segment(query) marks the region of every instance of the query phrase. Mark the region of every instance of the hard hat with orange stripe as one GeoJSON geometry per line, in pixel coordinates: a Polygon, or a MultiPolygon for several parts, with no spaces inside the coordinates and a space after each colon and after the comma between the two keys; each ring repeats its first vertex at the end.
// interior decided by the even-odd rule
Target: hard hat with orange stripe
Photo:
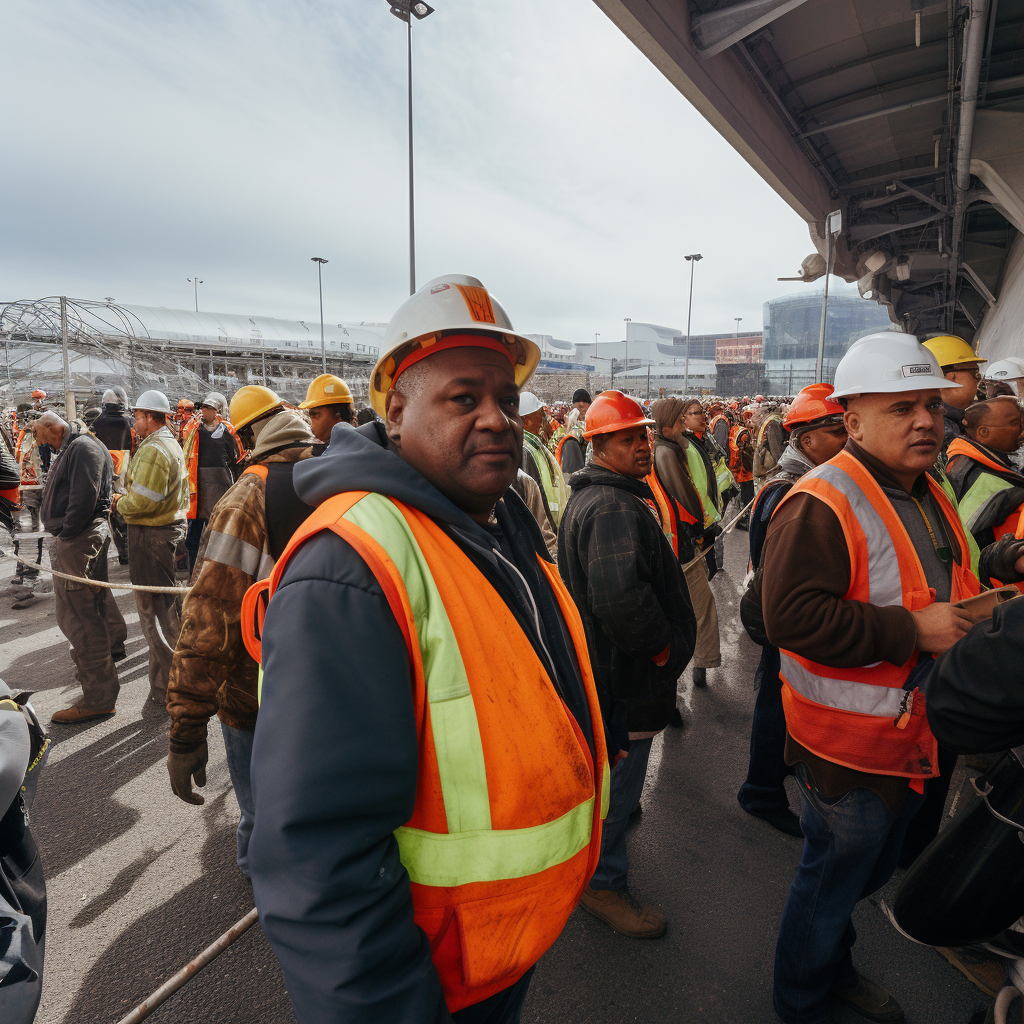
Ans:
{"type": "Polygon", "coordinates": [[[515,332],[505,310],[478,279],[462,275],[447,275],[428,282],[401,306],[388,325],[383,341],[381,354],[370,380],[369,397],[372,408],[381,416],[385,416],[385,399],[400,374],[424,357],[450,348],[476,344],[502,352],[510,358],[514,368],[516,384],[521,387],[532,375],[540,359],[540,349],[534,341],[515,332]]]}
{"type": "Polygon", "coordinates": [[[589,439],[598,434],[610,433],[642,426],[654,426],[654,420],[647,416],[638,402],[618,390],[610,390],[599,394],[587,411],[585,422],[584,438],[589,439]]]}

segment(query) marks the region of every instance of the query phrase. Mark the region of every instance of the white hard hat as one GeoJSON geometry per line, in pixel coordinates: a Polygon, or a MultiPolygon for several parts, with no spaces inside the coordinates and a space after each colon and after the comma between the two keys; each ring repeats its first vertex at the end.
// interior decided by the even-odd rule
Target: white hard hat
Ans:
{"type": "Polygon", "coordinates": [[[224,395],[217,392],[210,392],[202,402],[200,406],[206,406],[215,409],[216,412],[222,416],[227,415],[228,404],[224,395]]]}
{"type": "Polygon", "coordinates": [[[162,413],[169,415],[171,411],[166,395],[157,390],[147,390],[140,395],[136,403],[132,408],[138,410],[162,413]]]}
{"type": "Polygon", "coordinates": [[[936,357],[912,335],[899,332],[887,331],[865,336],[854,343],[839,362],[835,372],[833,398],[862,394],[933,390],[961,386],[944,378],[936,357]]]}
{"type": "Polygon", "coordinates": [[[428,282],[402,305],[388,324],[381,347],[381,354],[371,377],[369,395],[371,406],[381,416],[385,415],[384,403],[395,373],[404,359],[417,347],[425,349],[442,341],[446,335],[461,333],[481,334],[496,338],[507,347],[514,360],[516,384],[521,387],[532,375],[540,358],[540,350],[536,343],[514,331],[505,310],[478,279],[462,275],[447,275],[428,282]]]}
{"type": "Polygon", "coordinates": [[[111,389],[106,389],[103,393],[101,399],[101,403],[105,405],[109,404],[114,405],[119,405],[119,399],[115,392],[111,389]]]}
{"type": "Polygon", "coordinates": [[[1024,378],[1024,367],[1014,358],[1005,358],[992,363],[986,368],[985,379],[993,380],[1008,381],[1024,378]]]}
{"type": "Polygon", "coordinates": [[[533,392],[525,391],[520,393],[519,402],[519,412],[520,416],[527,416],[538,411],[544,407],[543,404],[533,392]]]}

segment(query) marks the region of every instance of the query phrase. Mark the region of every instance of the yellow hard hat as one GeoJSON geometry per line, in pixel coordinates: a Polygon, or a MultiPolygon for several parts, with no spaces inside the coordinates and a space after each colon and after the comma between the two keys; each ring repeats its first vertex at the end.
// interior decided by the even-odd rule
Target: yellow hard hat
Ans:
{"type": "Polygon", "coordinates": [[[230,403],[230,418],[235,428],[242,428],[282,404],[282,399],[272,390],[260,385],[246,385],[239,389],[233,396],[230,403]]]}
{"type": "Polygon", "coordinates": [[[351,393],[345,381],[333,374],[322,374],[314,379],[308,387],[305,400],[299,404],[299,409],[308,409],[326,405],[346,403],[351,404],[352,398],[351,393]]]}
{"type": "Polygon", "coordinates": [[[923,342],[924,346],[929,349],[936,358],[942,369],[962,363],[980,364],[988,361],[978,356],[966,341],[956,336],[937,336],[923,342]]]}

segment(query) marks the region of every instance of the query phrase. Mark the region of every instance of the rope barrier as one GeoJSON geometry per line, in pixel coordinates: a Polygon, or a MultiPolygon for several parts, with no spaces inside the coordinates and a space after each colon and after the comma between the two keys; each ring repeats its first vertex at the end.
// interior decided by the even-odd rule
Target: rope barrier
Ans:
{"type": "MultiPolygon", "coordinates": [[[[732,531],[736,525],[752,507],[756,500],[756,495],[739,513],[736,517],[729,522],[722,530],[721,537],[732,531]]],[[[698,563],[702,559],[706,557],[713,549],[713,543],[704,551],[689,562],[682,566],[683,571],[698,563]]]]}
{"type": "Polygon", "coordinates": [[[118,1024],[135,1024],[149,1017],[151,1013],[233,943],[258,921],[257,909],[253,908],[249,913],[168,980],[118,1022],[118,1024]]]}
{"type": "Polygon", "coordinates": [[[14,554],[5,552],[5,555],[35,570],[48,573],[55,577],[97,588],[103,588],[111,590],[136,591],[140,592],[185,595],[193,588],[189,586],[172,586],[168,587],[148,586],[120,583],[112,583],[67,574],[28,560],[14,554]]]}

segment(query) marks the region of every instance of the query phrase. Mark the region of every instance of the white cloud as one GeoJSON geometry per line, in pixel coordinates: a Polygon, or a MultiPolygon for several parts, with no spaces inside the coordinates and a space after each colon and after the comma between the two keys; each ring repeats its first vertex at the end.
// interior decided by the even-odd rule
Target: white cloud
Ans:
{"type": "MultiPolygon", "coordinates": [[[[7,0],[0,21],[8,46],[0,76],[5,104],[0,184],[8,212],[0,224],[0,298],[60,293],[166,306],[189,306],[193,273],[204,278],[199,304],[206,309],[316,318],[316,273],[309,256],[323,255],[326,318],[386,320],[406,295],[405,26],[389,15],[385,0],[311,0],[286,5],[230,0],[152,5],[126,0],[7,0]]],[[[794,272],[811,247],[802,223],[589,0],[518,0],[513,4],[439,0],[437,13],[415,27],[418,279],[453,271],[479,275],[503,300],[517,328],[579,340],[621,338],[622,316],[685,327],[687,276],[683,253],[698,251],[693,333],[759,326],[763,300],[801,287],[774,280],[794,272]]]]}

